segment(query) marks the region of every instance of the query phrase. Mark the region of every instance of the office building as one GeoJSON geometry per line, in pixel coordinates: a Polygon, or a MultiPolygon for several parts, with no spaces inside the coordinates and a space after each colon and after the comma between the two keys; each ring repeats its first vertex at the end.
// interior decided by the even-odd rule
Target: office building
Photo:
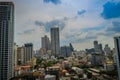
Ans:
{"type": "Polygon", "coordinates": [[[0,2],[0,80],[8,80],[12,77],[13,77],[14,70],[13,72],[14,60],[13,62],[14,58],[14,51],[13,53],[14,49],[14,4],[11,2],[0,2]]]}
{"type": "Polygon", "coordinates": [[[60,56],[60,46],[59,33],[59,28],[57,27],[53,27],[55,28],[51,28],[51,45],[52,55],[56,57],[60,56]]]}
{"type": "Polygon", "coordinates": [[[48,37],[47,36],[46,34],[45,36],[41,38],[42,44],[42,49],[43,49],[47,52],[49,49],[50,51],[50,41],[48,37]]]}
{"type": "Polygon", "coordinates": [[[24,45],[24,63],[26,63],[26,62],[31,60],[33,57],[33,44],[32,43],[28,43],[24,45]]]}
{"type": "Polygon", "coordinates": [[[116,58],[117,62],[117,65],[118,77],[119,75],[118,79],[120,80],[120,37],[114,37],[115,49],[116,56],[117,60],[116,58]]]}

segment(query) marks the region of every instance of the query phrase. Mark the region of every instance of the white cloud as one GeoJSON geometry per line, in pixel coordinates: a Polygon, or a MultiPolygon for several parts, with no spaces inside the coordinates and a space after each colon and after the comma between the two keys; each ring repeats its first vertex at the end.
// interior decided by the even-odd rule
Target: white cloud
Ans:
{"type": "MultiPolygon", "coordinates": [[[[47,4],[43,3],[43,0],[12,0],[15,4],[15,26],[15,40],[17,43],[17,44],[21,45],[27,42],[33,42],[35,46],[33,47],[38,48],[40,48],[41,38],[42,37],[46,34],[47,35],[50,37],[50,33],[45,31],[46,30],[42,27],[38,27],[33,23],[36,21],[48,22],[56,19],[60,20],[64,20],[65,16],[66,18],[65,24],[66,24],[65,28],[61,31],[60,36],[61,41],[63,46],[65,44],[67,45],[70,41],[74,42],[73,44],[76,49],[83,49],[93,47],[92,42],[93,44],[94,39],[96,39],[102,43],[104,44],[108,42],[113,47],[112,36],[103,36],[108,32],[105,32],[105,29],[101,30],[82,31],[83,28],[89,28],[101,26],[111,26],[109,25],[113,20],[109,21],[105,21],[102,17],[101,19],[100,13],[102,12],[102,5],[109,0],[104,1],[106,0],[61,0],[62,2],[63,3],[59,5],[55,5],[51,3],[47,4]],[[35,30],[32,34],[28,35],[29,34],[20,35],[16,34],[30,29],[34,29],[35,30]],[[83,15],[77,15],[77,11],[79,10],[86,10],[86,13],[83,15]],[[66,38],[66,36],[68,37],[70,38],[66,38]]],[[[8,1],[12,1],[10,0],[5,0],[8,1]]]]}

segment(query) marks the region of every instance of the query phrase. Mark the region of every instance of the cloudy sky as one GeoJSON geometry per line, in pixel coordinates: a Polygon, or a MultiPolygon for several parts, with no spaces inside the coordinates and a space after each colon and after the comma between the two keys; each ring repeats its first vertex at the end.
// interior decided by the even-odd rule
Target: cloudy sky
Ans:
{"type": "Polygon", "coordinates": [[[43,35],[48,35],[50,38],[50,29],[51,27],[55,27],[59,25],[60,31],[60,42],[61,46],[66,45],[70,44],[71,42],[76,50],[80,50],[93,47],[93,41],[96,40],[103,44],[103,48],[105,44],[109,44],[113,49],[114,45],[114,42],[113,37],[116,36],[120,35],[120,0],[0,0],[1,1],[13,1],[15,5],[15,41],[18,45],[22,45],[25,43],[31,42],[34,44],[34,48],[38,50],[41,46],[41,37],[45,36],[43,35]]]}

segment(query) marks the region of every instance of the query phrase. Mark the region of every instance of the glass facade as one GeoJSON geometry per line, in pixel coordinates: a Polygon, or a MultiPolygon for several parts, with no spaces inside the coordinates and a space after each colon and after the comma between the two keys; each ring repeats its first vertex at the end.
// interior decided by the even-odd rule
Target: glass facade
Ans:
{"type": "Polygon", "coordinates": [[[9,80],[12,76],[13,78],[13,64],[14,66],[13,61],[13,55],[14,57],[13,50],[14,34],[14,4],[11,2],[0,2],[0,80],[9,80]]]}

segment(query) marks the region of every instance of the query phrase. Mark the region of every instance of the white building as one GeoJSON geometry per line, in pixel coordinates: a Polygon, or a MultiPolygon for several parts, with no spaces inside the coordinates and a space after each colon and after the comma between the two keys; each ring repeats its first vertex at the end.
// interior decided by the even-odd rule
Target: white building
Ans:
{"type": "Polygon", "coordinates": [[[46,75],[45,78],[45,80],[56,80],[56,79],[55,75],[46,75]]]}

